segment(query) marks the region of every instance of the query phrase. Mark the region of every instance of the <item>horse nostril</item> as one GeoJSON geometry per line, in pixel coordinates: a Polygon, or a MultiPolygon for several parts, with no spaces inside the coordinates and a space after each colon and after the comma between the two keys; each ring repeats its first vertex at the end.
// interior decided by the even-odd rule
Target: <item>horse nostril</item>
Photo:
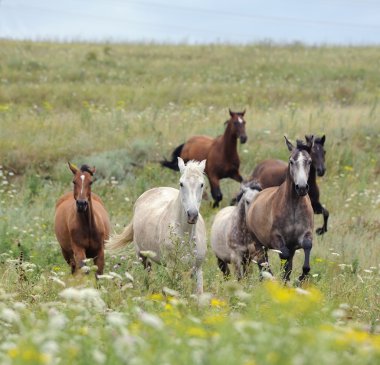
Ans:
{"type": "Polygon", "coordinates": [[[309,185],[307,183],[305,187],[306,191],[310,190],[309,189],[309,185]]]}
{"type": "Polygon", "coordinates": [[[198,211],[196,210],[191,210],[191,209],[187,211],[188,223],[192,224],[196,222],[198,217],[198,211]]]}
{"type": "Polygon", "coordinates": [[[86,210],[88,205],[87,201],[83,200],[77,200],[76,204],[77,206],[78,211],[82,212],[86,210]]]}

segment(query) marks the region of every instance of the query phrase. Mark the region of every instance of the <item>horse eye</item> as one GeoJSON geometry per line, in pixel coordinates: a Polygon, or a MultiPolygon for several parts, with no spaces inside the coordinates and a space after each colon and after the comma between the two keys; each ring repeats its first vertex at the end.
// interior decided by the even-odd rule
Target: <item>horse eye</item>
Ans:
{"type": "Polygon", "coordinates": [[[180,187],[183,187],[183,183],[181,181],[180,183],[180,187]]]}
{"type": "Polygon", "coordinates": [[[201,182],[201,188],[205,187],[204,186],[203,182],[202,184],[201,182]]]}
{"type": "Polygon", "coordinates": [[[76,185],[76,182],[74,181],[71,182],[75,185],[76,185]]]}
{"type": "Polygon", "coordinates": [[[293,165],[294,163],[294,161],[292,160],[290,160],[290,164],[293,165]]]}

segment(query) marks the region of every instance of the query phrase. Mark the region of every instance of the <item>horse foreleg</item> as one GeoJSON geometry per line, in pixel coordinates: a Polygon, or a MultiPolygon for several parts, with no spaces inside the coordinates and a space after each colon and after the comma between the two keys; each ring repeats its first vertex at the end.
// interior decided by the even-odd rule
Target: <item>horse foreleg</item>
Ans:
{"type": "Polygon", "coordinates": [[[196,293],[199,294],[203,294],[203,274],[202,269],[201,267],[197,267],[195,268],[196,280],[196,293]]]}
{"type": "MultiPolygon", "coordinates": [[[[286,260],[285,264],[283,266],[284,275],[283,273],[283,279],[285,282],[289,281],[290,275],[292,271],[293,263],[293,259],[295,252],[294,250],[290,250],[289,252],[289,256],[286,260]]],[[[284,259],[281,253],[280,256],[281,260],[285,260],[284,259]]]]}
{"type": "Polygon", "coordinates": [[[262,249],[258,250],[257,251],[257,264],[259,268],[260,272],[260,282],[264,278],[262,274],[263,271],[267,271],[268,272],[272,275],[272,271],[270,269],[269,265],[269,261],[267,251],[267,249],[260,248],[262,249]]]}
{"type": "Polygon", "coordinates": [[[145,270],[149,273],[151,270],[151,263],[146,256],[140,255],[139,257],[143,265],[145,270]]]}
{"type": "Polygon", "coordinates": [[[218,207],[219,206],[219,202],[223,199],[222,191],[221,193],[219,181],[217,178],[210,178],[209,181],[210,181],[211,191],[212,196],[214,200],[213,207],[214,208],[218,207]]]}
{"type": "Polygon", "coordinates": [[[230,177],[234,180],[240,183],[243,182],[243,178],[240,174],[238,170],[237,170],[233,172],[230,177]]]}
{"type": "Polygon", "coordinates": [[[96,257],[94,259],[94,263],[97,267],[96,276],[98,275],[102,275],[104,270],[104,261],[105,263],[104,256],[104,251],[102,248],[98,253],[96,257]]]}
{"type": "Polygon", "coordinates": [[[230,271],[227,263],[218,257],[217,260],[218,266],[219,268],[222,272],[225,278],[226,278],[230,275],[230,271]]]}
{"type": "Polygon", "coordinates": [[[300,281],[303,281],[308,275],[310,271],[310,254],[312,247],[312,239],[309,237],[305,237],[302,243],[302,248],[303,246],[305,258],[302,270],[303,270],[302,274],[299,278],[300,281]]]}
{"type": "Polygon", "coordinates": [[[327,232],[327,224],[329,216],[329,211],[325,208],[322,206],[320,202],[317,202],[313,204],[313,209],[315,214],[322,214],[323,216],[323,226],[316,229],[316,233],[319,235],[321,235],[327,232]]]}
{"type": "Polygon", "coordinates": [[[74,255],[75,266],[72,270],[73,275],[77,270],[77,269],[81,269],[84,265],[85,267],[84,261],[86,258],[85,250],[81,247],[75,244],[72,244],[72,248],[74,255]]]}

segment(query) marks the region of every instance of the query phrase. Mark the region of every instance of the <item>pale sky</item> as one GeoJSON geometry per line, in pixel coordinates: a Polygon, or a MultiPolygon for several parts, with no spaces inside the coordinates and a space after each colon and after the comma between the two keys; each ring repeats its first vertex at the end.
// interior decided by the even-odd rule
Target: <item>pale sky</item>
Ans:
{"type": "Polygon", "coordinates": [[[237,0],[233,1],[219,0],[98,0],[0,0],[0,38],[71,41],[75,40],[88,41],[178,43],[200,44],[209,43],[237,43],[241,44],[268,41],[279,43],[288,43],[299,41],[308,44],[336,44],[341,45],[380,44],[380,0],[237,0]]]}

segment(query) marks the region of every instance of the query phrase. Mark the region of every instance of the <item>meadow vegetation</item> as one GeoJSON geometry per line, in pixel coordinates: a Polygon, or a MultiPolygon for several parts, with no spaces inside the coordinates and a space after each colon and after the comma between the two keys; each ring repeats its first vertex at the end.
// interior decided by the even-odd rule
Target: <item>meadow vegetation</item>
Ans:
{"type": "MultiPolygon", "coordinates": [[[[117,44],[62,44],[2,41],[0,52],[0,364],[281,364],[372,364],[380,362],[380,116],[380,49],[376,47],[305,47],[301,45],[279,46],[264,44],[245,46],[212,45],[208,46],[117,44]],[[259,282],[257,266],[252,265],[247,277],[238,283],[234,278],[224,280],[210,249],[204,266],[205,294],[195,298],[189,269],[180,262],[181,246],[168,267],[154,265],[149,276],[135,257],[133,247],[119,255],[106,255],[105,275],[96,283],[93,275],[72,277],[54,236],[53,223],[55,201],[62,193],[71,190],[71,174],[66,161],[96,165],[97,171],[93,190],[102,197],[110,214],[113,230],[119,233],[131,218],[133,203],[141,193],[154,186],[177,186],[179,175],[160,167],[158,161],[164,156],[169,157],[173,148],[195,134],[222,134],[229,107],[234,110],[246,109],[248,143],[239,146],[242,176],[248,176],[257,162],[267,158],[287,159],[288,152],[283,139],[284,133],[293,141],[307,134],[326,135],[327,174],[318,180],[321,191],[321,202],[330,210],[329,231],[323,236],[314,235],[310,280],[300,287],[295,279],[301,270],[303,252],[296,255],[290,287],[284,287],[280,280],[259,282]]],[[[223,208],[240,188],[235,181],[222,180],[223,208]]],[[[211,208],[211,200],[205,199],[200,209],[209,229],[217,210],[211,208]]],[[[276,253],[269,253],[275,278],[280,278],[280,261],[276,253]]],[[[315,227],[321,226],[323,217],[315,215],[315,227]]]]}

